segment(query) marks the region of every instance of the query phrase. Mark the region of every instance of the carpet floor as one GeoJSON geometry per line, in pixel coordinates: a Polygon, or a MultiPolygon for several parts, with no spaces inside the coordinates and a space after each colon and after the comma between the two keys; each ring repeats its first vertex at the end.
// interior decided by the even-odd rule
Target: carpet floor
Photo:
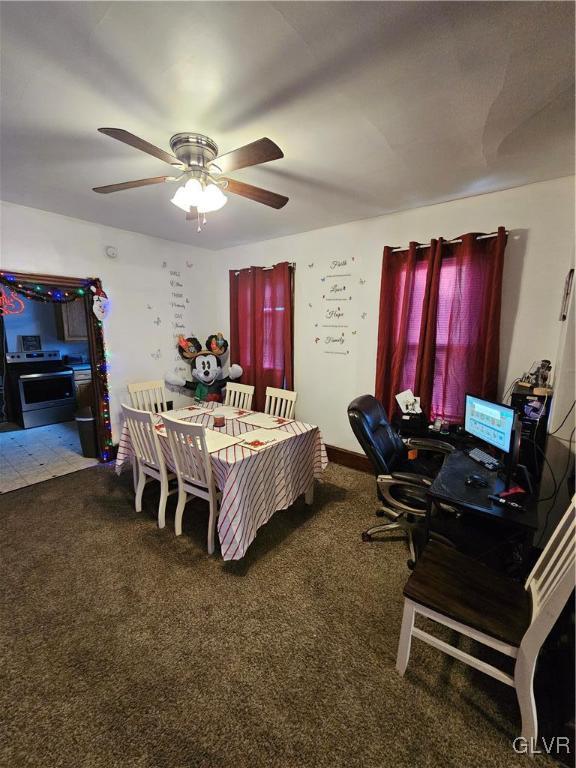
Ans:
{"type": "MultiPolygon", "coordinates": [[[[110,466],[100,466],[11,492],[2,497],[2,679],[0,683],[0,763],[11,768],[357,768],[448,766],[525,766],[527,757],[514,754],[511,740],[520,733],[515,692],[415,640],[406,677],[400,678],[394,669],[408,553],[404,542],[362,543],[359,532],[375,523],[374,480],[367,475],[330,464],[310,509],[301,500],[287,511],[277,513],[260,532],[243,561],[225,564],[219,556],[208,557],[205,548],[207,513],[202,503],[186,509],[183,537],[173,536],[174,497],[169,498],[166,529],[155,527],[156,489],[146,489],[142,514],[134,511],[130,472],[117,477],[110,466]]],[[[532,765],[554,764],[539,756],[532,765]]]]}

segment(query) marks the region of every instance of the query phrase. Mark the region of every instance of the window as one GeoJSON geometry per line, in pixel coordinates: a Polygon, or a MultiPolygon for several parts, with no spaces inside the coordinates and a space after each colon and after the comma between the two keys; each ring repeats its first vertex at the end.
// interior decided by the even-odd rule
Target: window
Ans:
{"type": "Polygon", "coordinates": [[[464,398],[466,391],[491,400],[496,397],[498,373],[501,279],[506,237],[505,228],[499,228],[498,233],[492,236],[469,234],[452,243],[434,239],[426,248],[411,242],[409,250],[397,252],[385,247],[382,267],[376,394],[392,414],[396,407],[395,394],[409,387],[421,398],[422,408],[430,418],[440,417],[450,422],[462,422],[464,410],[464,398]]]}
{"type": "Polygon", "coordinates": [[[269,269],[254,267],[230,273],[230,322],[231,362],[238,363],[244,370],[242,382],[255,385],[255,408],[263,411],[266,387],[293,388],[293,326],[292,322],[293,292],[293,268],[286,262],[269,269]]]}

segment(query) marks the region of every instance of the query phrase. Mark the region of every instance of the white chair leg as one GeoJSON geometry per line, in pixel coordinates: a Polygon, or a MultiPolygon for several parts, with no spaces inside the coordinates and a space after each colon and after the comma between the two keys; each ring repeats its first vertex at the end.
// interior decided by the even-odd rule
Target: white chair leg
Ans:
{"type": "Polygon", "coordinates": [[[396,662],[396,669],[400,675],[404,675],[409,660],[411,645],[411,640],[414,623],[415,610],[413,604],[406,600],[405,601],[403,615],[396,662]]]}
{"type": "Polygon", "coordinates": [[[142,512],[142,498],[144,489],[146,482],[146,477],[144,472],[139,465],[137,470],[138,474],[138,480],[136,490],[135,504],[135,508],[137,512],[142,512]]]}
{"type": "Polygon", "coordinates": [[[165,512],[168,495],[168,481],[165,477],[165,479],[160,481],[161,487],[161,491],[159,504],[158,511],[158,527],[161,529],[165,527],[165,512]]]}
{"type": "Polygon", "coordinates": [[[520,650],[514,669],[514,683],[521,715],[522,725],[522,729],[521,736],[531,744],[535,744],[538,734],[537,711],[533,688],[533,682],[536,662],[536,658],[528,660],[520,650]]]}
{"type": "Polygon", "coordinates": [[[136,456],[133,456],[132,459],[133,479],[134,491],[136,494],[138,482],[139,477],[138,462],[136,456]]]}
{"type": "Polygon", "coordinates": [[[214,550],[214,545],[215,531],[217,515],[217,499],[211,499],[209,503],[210,503],[210,510],[208,528],[208,539],[207,544],[208,554],[213,554],[214,550]]]}
{"type": "Polygon", "coordinates": [[[184,510],[187,500],[187,494],[184,490],[179,488],[178,497],[178,501],[175,514],[175,535],[179,537],[182,533],[182,523],[184,510]]]}

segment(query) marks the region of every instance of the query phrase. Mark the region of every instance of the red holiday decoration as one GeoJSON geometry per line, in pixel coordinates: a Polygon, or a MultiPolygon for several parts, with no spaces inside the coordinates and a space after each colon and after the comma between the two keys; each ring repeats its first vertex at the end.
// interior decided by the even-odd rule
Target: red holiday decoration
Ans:
{"type": "Polygon", "coordinates": [[[24,311],[25,307],[24,301],[19,297],[15,291],[11,290],[7,290],[2,286],[0,284],[0,315],[13,315],[20,314],[24,311]]]}

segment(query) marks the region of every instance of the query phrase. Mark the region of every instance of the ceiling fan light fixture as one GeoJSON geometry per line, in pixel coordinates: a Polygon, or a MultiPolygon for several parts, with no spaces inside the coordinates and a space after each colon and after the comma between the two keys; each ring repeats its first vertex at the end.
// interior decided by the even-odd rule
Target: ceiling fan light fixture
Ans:
{"type": "Polygon", "coordinates": [[[203,191],[201,200],[196,205],[199,213],[207,213],[219,210],[227,203],[227,197],[222,192],[220,188],[215,184],[209,183],[203,191]]]}
{"type": "Polygon", "coordinates": [[[198,204],[203,198],[204,191],[201,183],[196,177],[188,180],[184,186],[184,189],[187,195],[190,206],[197,206],[198,204]]]}
{"type": "Polygon", "coordinates": [[[190,210],[190,206],[189,197],[186,191],[184,186],[177,188],[175,195],[171,198],[171,202],[182,210],[188,213],[190,210]]]}
{"type": "Polygon", "coordinates": [[[196,206],[202,201],[204,193],[202,186],[199,180],[194,178],[188,180],[183,186],[179,187],[175,194],[170,201],[185,212],[189,212],[192,206],[196,206]]]}

